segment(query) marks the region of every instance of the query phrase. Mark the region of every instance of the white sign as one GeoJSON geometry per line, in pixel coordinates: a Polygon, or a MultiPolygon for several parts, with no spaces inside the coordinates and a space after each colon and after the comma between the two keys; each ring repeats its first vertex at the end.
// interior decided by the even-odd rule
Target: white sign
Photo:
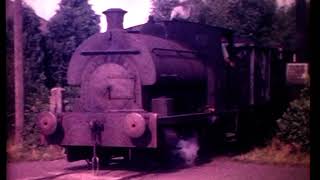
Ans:
{"type": "Polygon", "coordinates": [[[286,76],[287,82],[291,84],[295,84],[299,85],[306,84],[308,80],[308,63],[287,63],[286,70],[286,76]]]}

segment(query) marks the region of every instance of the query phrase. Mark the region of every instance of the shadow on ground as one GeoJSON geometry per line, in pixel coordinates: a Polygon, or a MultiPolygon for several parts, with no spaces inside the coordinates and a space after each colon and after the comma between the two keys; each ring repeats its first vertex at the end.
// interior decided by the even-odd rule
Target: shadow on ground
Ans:
{"type": "MultiPolygon", "coordinates": [[[[211,162],[213,153],[211,156],[207,156],[197,160],[193,166],[188,166],[178,160],[164,163],[156,161],[149,157],[143,157],[139,156],[139,160],[135,159],[130,161],[124,159],[116,160],[112,160],[106,165],[101,165],[99,175],[95,178],[102,178],[112,173],[117,172],[116,174],[121,177],[120,180],[126,180],[134,178],[142,177],[149,174],[156,174],[177,172],[181,170],[191,168],[195,166],[200,166],[207,163],[211,162]]],[[[32,179],[35,180],[50,180],[54,179],[61,178],[68,175],[73,175],[81,173],[86,173],[90,175],[92,174],[91,165],[86,163],[83,160],[84,164],[64,168],[64,172],[58,174],[47,176],[42,178],[32,179]]]]}

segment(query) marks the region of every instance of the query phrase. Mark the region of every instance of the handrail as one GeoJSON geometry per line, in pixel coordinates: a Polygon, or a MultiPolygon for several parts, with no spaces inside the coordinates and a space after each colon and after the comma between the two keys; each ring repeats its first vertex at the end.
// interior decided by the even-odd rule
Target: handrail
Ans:
{"type": "Polygon", "coordinates": [[[126,49],[122,50],[101,50],[87,51],[83,51],[82,50],[81,55],[86,56],[102,55],[106,55],[121,54],[140,54],[140,51],[139,50],[131,49],[126,49]]]}

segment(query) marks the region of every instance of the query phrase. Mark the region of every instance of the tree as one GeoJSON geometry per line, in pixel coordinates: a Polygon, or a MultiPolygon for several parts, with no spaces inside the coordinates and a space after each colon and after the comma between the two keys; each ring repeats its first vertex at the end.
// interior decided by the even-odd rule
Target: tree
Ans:
{"type": "Polygon", "coordinates": [[[297,46],[296,44],[297,50],[297,59],[300,61],[305,61],[310,58],[308,50],[308,41],[307,37],[308,23],[308,9],[306,0],[296,0],[296,19],[297,39],[297,46]]]}
{"type": "Polygon", "coordinates": [[[295,5],[291,5],[290,7],[282,7],[278,9],[274,18],[272,29],[271,37],[272,37],[271,45],[276,46],[286,47],[287,49],[294,50],[295,48],[297,39],[296,34],[296,16],[295,5]]]}
{"type": "Polygon", "coordinates": [[[232,18],[235,19],[234,24],[231,25],[232,28],[236,30],[236,34],[242,37],[249,38],[259,45],[269,45],[271,39],[270,35],[272,31],[272,26],[273,20],[276,10],[276,4],[275,0],[236,0],[238,1],[233,1],[229,12],[232,18]]]}
{"type": "MultiPolygon", "coordinates": [[[[237,36],[243,37],[251,39],[258,44],[269,45],[271,39],[270,35],[272,31],[272,26],[273,20],[276,10],[276,4],[275,0],[189,0],[189,5],[192,6],[193,12],[188,20],[190,21],[197,22],[203,21],[205,19],[206,24],[227,28],[230,28],[235,30],[237,36]]],[[[168,20],[170,13],[175,6],[179,5],[178,0],[153,0],[153,8],[152,13],[157,19],[164,20],[168,20]]]]}
{"type": "Polygon", "coordinates": [[[178,5],[179,0],[152,0],[152,13],[151,11],[152,16],[154,16],[156,20],[168,20],[170,19],[170,15],[173,8],[178,5]]]}
{"type": "Polygon", "coordinates": [[[48,53],[46,59],[46,67],[47,77],[50,77],[49,81],[47,82],[49,87],[55,86],[57,83],[62,85],[66,83],[66,73],[69,61],[73,52],[80,43],[87,38],[92,35],[99,31],[99,16],[95,14],[87,0],[62,0],[60,3],[60,8],[54,16],[50,20],[48,24],[48,30],[46,47],[48,53]]]}
{"type": "MultiPolygon", "coordinates": [[[[21,114],[24,117],[23,124],[19,133],[24,136],[18,141],[22,142],[22,138],[29,140],[35,130],[36,119],[35,117],[37,112],[40,112],[39,108],[35,108],[40,104],[44,106],[47,102],[48,92],[44,86],[43,63],[44,51],[43,53],[42,45],[44,38],[39,29],[40,23],[39,18],[32,9],[25,4],[22,4],[21,15],[22,17],[20,39],[17,44],[22,45],[23,49],[21,52],[23,55],[23,62],[24,66],[19,70],[23,76],[23,81],[18,84],[24,92],[24,96],[21,97],[24,103],[19,104],[25,107],[21,114]]],[[[9,125],[12,123],[11,114],[14,111],[13,104],[15,97],[11,95],[13,90],[12,82],[14,78],[13,57],[16,52],[13,51],[13,47],[16,42],[13,41],[13,28],[12,17],[8,17],[6,31],[7,39],[7,77],[8,87],[7,91],[8,97],[7,101],[9,108],[9,125]]]]}
{"type": "Polygon", "coordinates": [[[284,142],[298,145],[301,149],[299,150],[310,152],[310,86],[309,82],[302,91],[301,89],[300,96],[296,100],[291,101],[287,109],[283,114],[281,118],[277,120],[278,127],[277,136],[284,142]]]}
{"type": "Polygon", "coordinates": [[[45,87],[44,64],[45,49],[43,48],[45,37],[39,28],[40,26],[40,18],[35,14],[34,10],[29,7],[25,5],[23,9],[23,26],[24,28],[23,35],[25,43],[24,44],[24,63],[25,61],[24,70],[24,74],[25,104],[24,108],[25,118],[25,123],[23,132],[24,142],[25,144],[30,145],[39,144],[39,131],[36,125],[37,119],[36,117],[38,113],[44,110],[47,110],[49,93],[47,88],[45,87]]]}
{"type": "Polygon", "coordinates": [[[233,4],[228,0],[215,0],[213,1],[207,1],[207,3],[205,5],[203,10],[201,10],[202,14],[202,16],[204,16],[206,20],[206,23],[211,25],[216,26],[228,28],[232,28],[235,24],[237,21],[237,19],[233,17],[232,16],[230,12],[233,4]]]}

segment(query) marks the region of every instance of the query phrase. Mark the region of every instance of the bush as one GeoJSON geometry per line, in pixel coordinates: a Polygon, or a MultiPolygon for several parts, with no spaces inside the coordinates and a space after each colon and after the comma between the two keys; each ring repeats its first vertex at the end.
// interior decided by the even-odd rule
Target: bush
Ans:
{"type": "Polygon", "coordinates": [[[286,111],[282,116],[277,122],[279,128],[277,134],[280,140],[284,142],[299,146],[300,150],[310,152],[310,139],[309,141],[310,136],[309,121],[310,108],[310,104],[309,85],[308,85],[303,89],[301,90],[300,97],[290,102],[289,106],[286,111]]]}
{"type": "Polygon", "coordinates": [[[65,157],[64,150],[62,147],[56,145],[52,145],[37,147],[33,147],[23,144],[14,144],[11,142],[7,142],[7,154],[8,160],[9,162],[18,161],[26,161],[47,160],[53,160],[60,159],[65,157]]]}
{"type": "Polygon", "coordinates": [[[74,110],[75,108],[74,106],[76,102],[80,95],[79,96],[80,87],[74,86],[64,86],[65,91],[63,93],[63,104],[64,108],[63,111],[68,112],[70,112],[74,110]]]}
{"type": "Polygon", "coordinates": [[[24,118],[25,116],[23,134],[22,133],[23,138],[23,144],[27,146],[33,147],[37,147],[41,146],[40,135],[40,130],[37,126],[37,121],[38,121],[37,117],[40,112],[47,111],[49,110],[49,90],[44,86],[43,81],[45,79],[40,79],[42,78],[46,78],[43,76],[32,85],[29,85],[25,94],[25,103],[24,118]]]}
{"type": "Polygon", "coordinates": [[[273,138],[266,146],[262,147],[257,147],[247,153],[241,154],[234,157],[233,158],[233,159],[243,161],[269,163],[273,164],[300,165],[304,165],[309,166],[310,164],[310,154],[306,152],[299,152],[299,149],[298,149],[290,144],[286,144],[282,142],[278,139],[277,138],[273,138]]]}

